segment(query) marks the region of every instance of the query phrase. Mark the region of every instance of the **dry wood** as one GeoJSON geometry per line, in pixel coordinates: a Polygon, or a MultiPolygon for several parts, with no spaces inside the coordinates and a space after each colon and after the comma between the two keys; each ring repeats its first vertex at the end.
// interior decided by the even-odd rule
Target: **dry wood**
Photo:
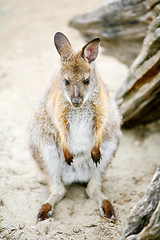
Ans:
{"type": "Polygon", "coordinates": [[[144,196],[137,204],[133,209],[129,216],[127,220],[128,224],[125,230],[124,229],[122,240],[126,239],[129,240],[156,240],[160,239],[160,162],[157,170],[149,186],[145,195],[144,196]]]}
{"type": "Polygon", "coordinates": [[[120,106],[120,111],[123,117],[123,122],[124,126],[128,127],[132,127],[137,124],[142,123],[147,123],[156,120],[160,118],[160,17],[157,17],[151,24],[148,31],[146,38],[144,40],[142,48],[140,53],[132,65],[129,72],[128,76],[126,80],[118,92],[116,97],[119,102],[120,106]]]}
{"type": "Polygon", "coordinates": [[[146,35],[150,22],[157,17],[160,11],[160,1],[156,0],[112,0],[110,1],[106,1],[98,8],[91,12],[74,17],[70,22],[70,26],[77,28],[87,40],[96,37],[100,37],[101,39],[102,46],[104,46],[106,50],[106,54],[113,56],[120,60],[122,62],[130,66],[130,65],[136,57],[140,50],[142,45],[143,40],[146,35]]]}

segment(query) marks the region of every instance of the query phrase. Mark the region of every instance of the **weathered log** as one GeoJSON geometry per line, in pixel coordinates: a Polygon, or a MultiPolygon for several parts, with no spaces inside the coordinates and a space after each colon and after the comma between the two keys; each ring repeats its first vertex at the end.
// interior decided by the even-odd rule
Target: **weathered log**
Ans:
{"type": "Polygon", "coordinates": [[[130,214],[127,219],[128,224],[123,233],[122,240],[126,239],[129,240],[156,240],[160,239],[160,162],[157,170],[148,188],[146,193],[143,198],[139,201],[130,214]]]}
{"type": "Polygon", "coordinates": [[[146,35],[148,27],[151,21],[157,17],[160,11],[160,1],[156,0],[109,0],[111,1],[106,1],[99,7],[93,11],[85,14],[74,17],[70,22],[70,26],[77,28],[81,33],[87,40],[96,37],[100,37],[102,46],[104,46],[106,50],[105,49],[105,54],[113,56],[122,62],[129,66],[133,61],[135,59],[141,48],[143,40],[146,35]]]}
{"type": "Polygon", "coordinates": [[[160,118],[160,15],[152,22],[150,26],[146,37],[144,40],[142,48],[138,56],[130,68],[128,76],[126,80],[118,92],[116,98],[119,103],[119,108],[121,113],[123,117],[123,122],[124,126],[128,127],[132,127],[137,124],[142,123],[146,123],[154,121],[160,118]]]}

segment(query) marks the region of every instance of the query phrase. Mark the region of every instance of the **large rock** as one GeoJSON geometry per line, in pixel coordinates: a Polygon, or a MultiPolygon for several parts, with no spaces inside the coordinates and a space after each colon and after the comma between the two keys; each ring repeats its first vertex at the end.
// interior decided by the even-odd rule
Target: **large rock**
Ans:
{"type": "Polygon", "coordinates": [[[122,240],[126,239],[127,240],[159,240],[160,238],[160,162],[157,170],[149,186],[148,187],[147,191],[143,198],[139,201],[130,214],[127,219],[127,225],[123,233],[122,240]]]}
{"type": "Polygon", "coordinates": [[[119,103],[119,107],[121,114],[123,118],[123,122],[124,126],[128,127],[132,127],[140,123],[148,123],[156,120],[160,118],[160,15],[152,22],[149,28],[147,35],[145,39],[141,50],[139,54],[130,68],[128,76],[126,80],[118,92],[116,98],[119,103]]]}
{"type": "Polygon", "coordinates": [[[111,1],[106,1],[99,7],[93,11],[82,15],[76,16],[69,22],[70,26],[77,28],[87,40],[96,37],[100,37],[102,46],[105,48],[105,54],[113,56],[122,62],[130,66],[130,65],[136,57],[140,50],[142,45],[143,40],[147,33],[148,27],[152,20],[156,18],[160,12],[160,1],[156,0],[109,0],[111,1]]]}

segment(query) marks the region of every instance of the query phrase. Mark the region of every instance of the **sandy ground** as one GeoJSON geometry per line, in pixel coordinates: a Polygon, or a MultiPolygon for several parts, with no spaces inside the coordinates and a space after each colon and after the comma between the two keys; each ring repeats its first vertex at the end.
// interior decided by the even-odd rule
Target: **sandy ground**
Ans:
{"type": "MultiPolygon", "coordinates": [[[[123,131],[123,136],[116,156],[106,173],[103,185],[103,190],[106,195],[113,203],[116,211],[117,219],[117,224],[108,223],[107,221],[99,217],[99,212],[96,203],[92,200],[88,199],[85,192],[85,187],[81,185],[75,185],[68,187],[67,195],[57,206],[53,217],[43,222],[36,224],[36,219],[37,211],[48,195],[48,190],[42,176],[30,155],[26,140],[28,123],[37,98],[47,84],[53,73],[57,68],[59,64],[59,57],[52,43],[55,32],[60,31],[64,32],[69,38],[72,43],[74,49],[78,50],[84,45],[84,41],[76,30],[69,28],[67,24],[70,18],[76,14],[85,12],[97,6],[102,1],[98,0],[91,1],[87,0],[75,1],[77,0],[61,0],[57,1],[51,0],[34,0],[30,1],[24,0],[0,0],[0,55],[1,59],[0,64],[0,239],[30,240],[38,239],[42,240],[49,239],[69,239],[80,240],[84,239],[101,240],[105,239],[110,240],[119,240],[123,229],[125,225],[125,220],[130,211],[135,204],[143,195],[149,182],[157,166],[160,156],[160,140],[159,133],[160,127],[158,123],[128,131],[123,131]]],[[[125,79],[127,72],[127,68],[111,57],[102,56],[100,52],[97,62],[100,73],[102,77],[114,92],[125,79]]]]}

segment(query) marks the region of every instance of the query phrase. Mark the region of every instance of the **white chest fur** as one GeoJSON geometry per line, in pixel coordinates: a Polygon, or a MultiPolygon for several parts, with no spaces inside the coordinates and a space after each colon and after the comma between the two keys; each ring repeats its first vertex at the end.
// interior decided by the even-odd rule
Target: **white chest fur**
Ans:
{"type": "Polygon", "coordinates": [[[94,136],[93,132],[94,122],[93,120],[94,114],[91,108],[86,108],[82,107],[84,108],[76,109],[74,110],[69,112],[67,120],[68,124],[68,128],[67,145],[71,152],[75,155],[82,153],[86,153],[90,152],[93,145],[94,139],[93,135],[94,136]]]}

